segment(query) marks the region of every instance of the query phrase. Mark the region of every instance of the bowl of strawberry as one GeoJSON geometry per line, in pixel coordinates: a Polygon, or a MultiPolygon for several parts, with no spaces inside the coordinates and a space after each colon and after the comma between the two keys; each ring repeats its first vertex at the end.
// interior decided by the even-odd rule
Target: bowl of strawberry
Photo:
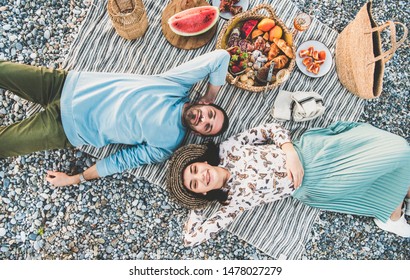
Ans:
{"type": "Polygon", "coordinates": [[[244,52],[237,46],[227,49],[230,55],[230,60],[229,64],[228,71],[234,76],[240,75],[245,72],[246,68],[248,67],[249,57],[247,52],[244,52]]]}

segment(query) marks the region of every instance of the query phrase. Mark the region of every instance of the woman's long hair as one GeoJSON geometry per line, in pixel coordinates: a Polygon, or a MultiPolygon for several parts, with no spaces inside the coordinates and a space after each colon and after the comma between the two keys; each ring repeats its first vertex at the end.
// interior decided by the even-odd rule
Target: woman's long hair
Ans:
{"type": "MultiPolygon", "coordinates": [[[[212,142],[208,142],[204,144],[207,146],[207,151],[200,157],[188,163],[187,167],[188,166],[193,163],[198,162],[204,162],[206,161],[209,165],[214,166],[218,166],[220,162],[219,153],[219,146],[212,142]]],[[[196,196],[211,201],[217,200],[218,201],[222,204],[226,203],[228,199],[228,191],[226,191],[222,189],[216,189],[218,190],[214,190],[210,191],[205,195],[192,192],[191,193],[196,196]]]]}

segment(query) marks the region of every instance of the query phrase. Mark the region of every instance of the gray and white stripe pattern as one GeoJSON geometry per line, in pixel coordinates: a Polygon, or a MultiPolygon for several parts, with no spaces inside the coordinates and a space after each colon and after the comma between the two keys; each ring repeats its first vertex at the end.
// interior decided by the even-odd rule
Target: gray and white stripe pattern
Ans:
{"type": "MultiPolygon", "coordinates": [[[[184,50],[176,48],[169,44],[161,32],[161,14],[166,5],[163,1],[143,0],[148,17],[149,28],[143,37],[132,41],[125,40],[118,36],[111,25],[106,9],[107,0],[95,1],[74,42],[64,64],[64,68],[86,71],[115,72],[146,74],[159,74],[195,57],[211,51],[215,48],[217,35],[206,45],[194,50],[184,50]]],[[[304,249],[304,245],[309,238],[311,226],[320,211],[306,206],[293,199],[287,199],[245,212],[227,229],[257,247],[274,258],[284,255],[289,259],[300,259],[304,249]]],[[[348,92],[338,81],[334,62],[328,74],[319,79],[307,77],[295,68],[288,81],[281,85],[281,89],[289,91],[315,91],[322,95],[327,109],[321,117],[312,121],[300,123],[287,122],[282,125],[292,132],[294,140],[310,127],[324,127],[338,120],[356,121],[363,110],[363,101],[348,92]]],[[[275,121],[269,113],[280,88],[276,88],[267,93],[266,99],[259,93],[248,92],[227,84],[221,90],[215,103],[224,107],[230,117],[230,127],[227,132],[212,140],[219,142],[232,135],[263,123],[275,121]]],[[[307,40],[318,40],[325,44],[334,55],[337,33],[315,19],[307,31],[298,33],[295,41],[296,45],[307,40]]],[[[288,0],[250,0],[250,9],[261,3],[269,3],[288,27],[292,27],[293,19],[299,10],[288,0]]],[[[165,188],[166,162],[136,169],[129,172],[165,188]]],[[[98,158],[102,158],[119,149],[121,145],[113,145],[100,149],[89,147],[80,147],[86,152],[98,158]]],[[[202,81],[191,89],[191,97],[194,101],[205,91],[207,81],[202,81]]],[[[184,143],[201,143],[205,139],[192,135],[187,135],[184,143]]],[[[218,33],[226,21],[220,19],[218,23],[218,33]]]]}

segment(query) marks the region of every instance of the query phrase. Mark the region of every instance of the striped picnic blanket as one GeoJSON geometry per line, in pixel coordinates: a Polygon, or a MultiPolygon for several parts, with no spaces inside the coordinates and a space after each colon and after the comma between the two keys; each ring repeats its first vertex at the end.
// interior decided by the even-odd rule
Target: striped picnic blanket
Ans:
{"type": "MultiPolygon", "coordinates": [[[[88,71],[134,73],[150,75],[161,73],[200,55],[211,51],[215,48],[217,35],[206,46],[193,50],[184,50],[176,48],[169,44],[161,32],[161,15],[166,5],[163,1],[143,0],[148,16],[149,26],[145,35],[137,40],[127,41],[118,36],[112,26],[106,10],[107,0],[94,1],[94,2],[77,36],[72,45],[63,67],[69,69],[88,71]]],[[[229,226],[228,230],[274,258],[285,257],[289,259],[300,259],[310,235],[310,229],[318,215],[319,210],[308,207],[293,199],[289,199],[265,205],[244,213],[229,226]]],[[[327,108],[325,114],[316,120],[300,123],[287,122],[283,124],[292,134],[295,139],[310,127],[324,127],[337,120],[357,121],[362,111],[363,102],[351,94],[338,82],[334,62],[328,74],[321,78],[309,78],[296,69],[292,73],[290,79],[282,85],[281,89],[289,91],[305,91],[314,90],[322,95],[327,108]]],[[[266,99],[259,93],[248,92],[228,84],[222,88],[215,103],[225,108],[230,118],[230,127],[226,133],[213,140],[219,142],[232,135],[263,123],[274,121],[269,112],[278,93],[279,87],[268,92],[266,99]]],[[[336,32],[314,19],[311,26],[307,31],[298,34],[295,41],[296,45],[307,40],[318,40],[325,44],[334,55],[336,32]]],[[[250,0],[250,9],[263,2],[272,5],[277,15],[291,28],[293,19],[298,12],[297,8],[288,0],[250,0]]],[[[154,184],[165,187],[165,175],[168,162],[164,162],[129,171],[136,176],[144,178],[154,184]]],[[[89,147],[81,147],[84,151],[98,158],[102,158],[119,149],[121,145],[113,145],[100,149],[89,147]]],[[[206,80],[195,85],[191,91],[191,98],[195,101],[206,88],[206,80]]],[[[188,135],[184,143],[200,143],[204,139],[193,135],[188,135]]],[[[220,19],[218,23],[218,34],[225,21],[220,19]]],[[[212,205],[208,210],[212,212],[212,205]]]]}

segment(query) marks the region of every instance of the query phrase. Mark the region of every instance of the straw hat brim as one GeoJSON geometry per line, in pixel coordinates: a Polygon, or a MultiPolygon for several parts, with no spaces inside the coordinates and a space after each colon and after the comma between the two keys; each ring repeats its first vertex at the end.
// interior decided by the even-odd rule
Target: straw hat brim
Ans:
{"type": "Polygon", "coordinates": [[[209,202],[208,200],[199,197],[186,189],[186,188],[183,184],[183,171],[188,164],[195,160],[204,155],[207,150],[207,146],[198,144],[189,144],[178,149],[171,158],[167,172],[167,187],[171,197],[173,199],[183,206],[190,209],[197,209],[205,207],[209,202]]]}

